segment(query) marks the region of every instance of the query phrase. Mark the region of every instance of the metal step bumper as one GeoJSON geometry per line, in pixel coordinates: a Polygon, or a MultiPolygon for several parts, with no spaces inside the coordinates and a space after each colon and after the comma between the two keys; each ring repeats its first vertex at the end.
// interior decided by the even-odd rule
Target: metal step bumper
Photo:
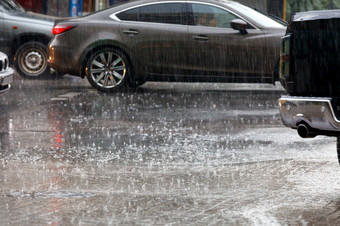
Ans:
{"type": "Polygon", "coordinates": [[[282,96],[279,100],[279,107],[281,118],[285,126],[290,127],[297,130],[300,136],[305,138],[314,137],[318,135],[335,136],[340,136],[340,122],[337,116],[338,115],[337,102],[334,98],[312,97],[302,97],[286,96],[282,96]]]}

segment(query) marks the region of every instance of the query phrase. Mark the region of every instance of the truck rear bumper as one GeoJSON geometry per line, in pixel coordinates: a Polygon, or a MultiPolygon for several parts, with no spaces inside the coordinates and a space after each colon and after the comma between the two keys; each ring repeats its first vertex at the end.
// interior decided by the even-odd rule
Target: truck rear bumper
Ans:
{"type": "Polygon", "coordinates": [[[300,136],[305,138],[310,137],[314,137],[318,135],[336,136],[340,136],[340,121],[337,116],[338,115],[337,106],[335,99],[331,98],[315,97],[302,97],[282,96],[279,100],[279,107],[281,118],[285,126],[297,129],[300,136]]]}

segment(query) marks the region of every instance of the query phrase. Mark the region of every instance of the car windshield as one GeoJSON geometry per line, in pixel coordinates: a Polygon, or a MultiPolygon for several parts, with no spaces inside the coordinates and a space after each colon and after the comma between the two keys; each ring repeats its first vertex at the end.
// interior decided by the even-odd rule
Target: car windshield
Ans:
{"type": "Polygon", "coordinates": [[[236,2],[232,2],[232,4],[227,4],[235,9],[235,10],[243,15],[247,15],[248,18],[252,18],[254,21],[255,22],[259,24],[263,27],[281,28],[285,26],[281,21],[279,23],[276,18],[276,20],[275,20],[263,14],[258,11],[243,5],[236,2]]]}
{"type": "Polygon", "coordinates": [[[0,3],[0,11],[4,12],[8,12],[23,11],[24,9],[18,4],[14,1],[10,0],[1,0],[0,3]]]}

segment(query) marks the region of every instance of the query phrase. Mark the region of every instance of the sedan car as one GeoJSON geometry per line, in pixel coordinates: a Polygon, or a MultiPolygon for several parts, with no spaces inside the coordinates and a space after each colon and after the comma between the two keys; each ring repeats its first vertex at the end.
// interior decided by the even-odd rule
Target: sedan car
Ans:
{"type": "Polygon", "coordinates": [[[6,92],[10,89],[10,86],[13,81],[14,71],[13,69],[9,67],[9,61],[7,55],[1,52],[0,53],[0,95],[4,94],[6,92]]]}
{"type": "Polygon", "coordinates": [[[26,11],[18,4],[12,0],[1,0],[0,3],[0,51],[1,51],[7,54],[10,60],[14,65],[17,72],[22,76],[28,78],[41,78],[50,74],[50,69],[47,63],[47,45],[52,37],[52,30],[54,23],[54,18],[52,17],[26,11]]]}
{"type": "Polygon", "coordinates": [[[279,79],[277,70],[279,58],[280,39],[285,33],[285,25],[257,11],[236,2],[220,0],[195,0],[191,1],[179,0],[140,0],[119,5],[84,17],[59,21],[53,28],[54,37],[49,45],[49,65],[57,71],[87,78],[91,85],[101,91],[112,91],[125,89],[127,85],[132,86],[138,86],[147,81],[230,82],[261,82],[272,83],[279,79]]]}

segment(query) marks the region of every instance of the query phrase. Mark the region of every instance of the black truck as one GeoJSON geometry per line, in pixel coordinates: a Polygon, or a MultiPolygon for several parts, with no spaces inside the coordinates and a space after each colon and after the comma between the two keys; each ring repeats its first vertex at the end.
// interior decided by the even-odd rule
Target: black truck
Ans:
{"type": "Polygon", "coordinates": [[[281,40],[280,69],[280,76],[281,82],[288,94],[283,96],[279,100],[279,107],[282,120],[285,125],[297,130],[298,134],[304,138],[310,138],[320,135],[333,136],[337,137],[337,145],[339,164],[340,162],[340,56],[340,10],[326,10],[322,11],[314,11],[297,13],[293,15],[288,25],[286,34],[281,40]]]}

